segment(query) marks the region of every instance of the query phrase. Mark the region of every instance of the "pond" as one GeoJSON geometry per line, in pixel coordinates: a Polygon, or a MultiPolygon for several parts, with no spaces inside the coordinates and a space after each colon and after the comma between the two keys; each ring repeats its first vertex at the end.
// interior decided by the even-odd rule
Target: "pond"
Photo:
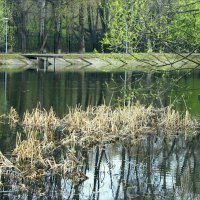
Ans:
{"type": "MultiPolygon", "coordinates": [[[[85,157],[84,165],[80,167],[82,172],[86,175],[87,179],[82,182],[78,182],[66,179],[60,176],[50,177],[43,180],[30,183],[23,192],[9,185],[4,186],[0,193],[0,199],[106,199],[200,199],[200,172],[199,168],[200,162],[199,156],[200,152],[199,143],[199,136],[188,138],[173,136],[170,138],[160,137],[156,135],[149,135],[134,145],[127,141],[123,143],[108,144],[101,146],[92,147],[85,152],[81,152],[85,157]]],[[[8,113],[11,107],[14,107],[21,117],[27,109],[30,111],[39,105],[40,108],[50,109],[52,107],[57,115],[62,118],[65,114],[69,112],[69,107],[74,107],[79,104],[84,110],[88,105],[95,106],[103,104],[116,104],[118,97],[124,97],[124,90],[133,90],[137,99],[150,104],[154,102],[157,106],[162,100],[162,105],[166,105],[170,102],[174,102],[176,109],[183,110],[187,107],[194,116],[198,118],[200,111],[200,102],[197,97],[200,93],[200,71],[196,70],[186,71],[154,72],[149,73],[139,72],[87,72],[83,71],[67,72],[47,72],[27,70],[20,72],[0,72],[0,115],[8,113]],[[161,92],[159,98],[156,98],[152,90],[161,92]],[[174,80],[173,84],[168,80],[174,80]],[[166,88],[166,92],[162,93],[166,88]]],[[[0,151],[9,158],[11,153],[15,147],[17,127],[13,129],[6,124],[0,122],[0,151]]]]}

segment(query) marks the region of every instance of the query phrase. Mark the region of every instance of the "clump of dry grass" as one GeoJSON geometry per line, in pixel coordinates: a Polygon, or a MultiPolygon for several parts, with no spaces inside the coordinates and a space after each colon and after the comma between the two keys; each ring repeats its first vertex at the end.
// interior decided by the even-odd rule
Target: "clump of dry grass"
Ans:
{"type": "Polygon", "coordinates": [[[44,110],[40,110],[37,106],[37,108],[33,109],[31,113],[27,111],[25,113],[23,117],[22,124],[24,127],[25,131],[33,131],[31,130],[43,132],[47,130],[51,130],[55,131],[59,124],[59,122],[58,118],[57,118],[55,113],[52,108],[48,111],[44,110]]]}
{"type": "MultiPolygon", "coordinates": [[[[42,134],[43,140],[49,142],[53,140],[53,135],[56,130],[63,130],[66,134],[65,140],[62,142],[65,144],[76,143],[77,139],[80,145],[92,145],[100,142],[103,143],[114,141],[119,138],[124,139],[130,136],[133,140],[141,138],[145,133],[158,133],[175,134],[192,129],[194,130],[195,124],[188,112],[181,114],[170,106],[163,109],[154,108],[153,106],[145,106],[137,103],[135,104],[130,104],[127,106],[120,106],[113,109],[111,106],[104,105],[95,107],[89,107],[85,110],[82,110],[80,106],[69,110],[69,113],[62,119],[58,118],[52,108],[48,111],[39,109],[38,107],[34,109],[30,112],[26,111],[21,122],[25,132],[31,133],[33,132],[42,134]]],[[[10,116],[11,121],[19,121],[15,110],[11,109],[10,116]]]]}
{"type": "Polygon", "coordinates": [[[19,116],[16,110],[12,107],[11,106],[10,111],[8,114],[8,119],[9,121],[8,122],[11,127],[14,127],[19,121],[19,116]]]}
{"type": "Polygon", "coordinates": [[[77,140],[78,137],[80,140],[79,142],[84,144],[88,141],[95,143],[95,141],[103,140],[106,139],[107,141],[107,135],[110,131],[110,122],[111,124],[110,117],[110,112],[112,112],[111,108],[110,108],[106,106],[100,106],[98,107],[88,107],[86,111],[81,110],[81,108],[76,108],[72,110],[70,110],[69,114],[65,116],[64,121],[66,125],[66,132],[70,134],[69,135],[70,139],[72,142],[77,140]]]}
{"type": "Polygon", "coordinates": [[[25,132],[33,132],[31,131],[37,132],[44,135],[43,136],[43,137],[45,141],[51,141],[53,136],[53,134],[60,126],[60,119],[57,118],[55,113],[52,108],[48,111],[47,111],[44,109],[42,110],[37,107],[38,108],[33,109],[32,112],[26,111],[23,117],[22,123],[21,123],[23,127],[25,132]]]}
{"type": "Polygon", "coordinates": [[[189,129],[194,129],[194,122],[187,111],[184,116],[170,106],[164,109],[155,109],[154,107],[150,106],[147,107],[138,103],[134,104],[131,104],[127,106],[119,107],[112,109],[111,107],[103,105],[96,107],[90,107],[85,111],[81,110],[81,108],[77,108],[73,109],[66,115],[64,119],[66,125],[66,130],[68,134],[66,134],[66,138],[63,140],[63,144],[67,144],[74,143],[78,144],[82,146],[90,146],[99,143],[103,144],[109,142],[115,141],[119,139],[123,140],[131,137],[134,142],[139,139],[144,135],[148,133],[156,132],[156,133],[177,134],[186,131],[186,134],[189,129]]]}
{"type": "MultiPolygon", "coordinates": [[[[57,118],[52,108],[48,111],[44,110],[41,110],[37,107],[30,112],[26,111],[23,117],[21,124],[24,130],[25,134],[17,133],[16,143],[16,147],[12,154],[14,160],[16,164],[27,178],[34,179],[46,175],[48,171],[53,171],[54,173],[67,174],[69,175],[70,170],[75,171],[76,164],[75,166],[76,161],[73,160],[68,157],[64,160],[55,162],[55,156],[52,156],[53,152],[59,147],[54,144],[53,135],[57,129],[62,126],[61,120],[57,118]]],[[[11,113],[14,113],[13,109],[11,113]]]]}
{"type": "Polygon", "coordinates": [[[69,113],[62,119],[57,118],[52,108],[49,111],[41,110],[37,107],[31,112],[26,112],[21,123],[25,132],[25,137],[17,133],[17,138],[16,147],[13,154],[17,167],[29,178],[34,179],[52,173],[62,174],[64,177],[69,178],[76,182],[83,180],[86,178],[83,173],[80,172],[79,168],[82,164],[81,155],[78,159],[75,149],[75,145],[86,149],[95,145],[99,145],[117,141],[131,140],[132,142],[136,142],[146,134],[152,133],[169,135],[182,133],[183,132],[188,133],[189,130],[195,131],[195,122],[191,117],[188,112],[181,114],[170,106],[163,109],[154,108],[153,106],[145,106],[138,103],[125,106],[121,106],[114,108],[105,105],[94,107],[89,107],[85,110],[82,110],[80,106],[69,110],[69,113]],[[53,135],[58,130],[63,130],[63,137],[61,141],[55,141],[53,135]],[[61,156],[61,149],[57,155],[57,150],[63,147],[67,148],[67,154],[61,156]]]}
{"type": "Polygon", "coordinates": [[[16,127],[14,126],[19,122],[19,118],[20,119],[18,114],[16,110],[12,107],[11,106],[9,113],[7,114],[0,115],[0,123],[5,123],[5,119],[8,120],[8,124],[12,127],[16,127]]]}
{"type": "Polygon", "coordinates": [[[118,125],[118,127],[120,136],[126,136],[130,135],[134,138],[138,138],[146,132],[147,132],[147,129],[150,128],[148,123],[153,114],[153,107],[151,106],[145,107],[145,106],[138,103],[134,105],[124,106],[126,107],[120,107],[114,111],[112,118],[114,119],[116,125],[117,123],[118,125]]]}
{"type": "Polygon", "coordinates": [[[176,134],[176,135],[182,132],[185,132],[186,135],[190,133],[190,130],[193,130],[193,133],[195,133],[195,124],[197,124],[195,120],[192,120],[192,119],[188,111],[187,111],[183,114],[181,114],[170,106],[169,106],[162,110],[160,110],[159,126],[159,130],[162,134],[163,132],[168,135],[174,134],[172,135],[176,134]]]}
{"type": "Polygon", "coordinates": [[[8,120],[9,125],[12,127],[18,123],[24,127],[25,132],[36,131],[42,132],[49,131],[55,131],[58,127],[60,123],[58,118],[57,118],[55,113],[51,107],[49,111],[48,111],[44,109],[43,110],[39,109],[39,106],[36,107],[36,108],[32,110],[32,112],[27,111],[24,113],[22,121],[21,122],[17,111],[12,107],[11,107],[9,112],[8,115],[4,115],[0,116],[0,118],[5,118],[5,116],[8,120]]]}
{"type": "Polygon", "coordinates": [[[28,176],[32,178],[36,178],[37,172],[36,174],[37,168],[37,164],[40,163],[40,168],[44,168],[45,167],[45,163],[41,153],[42,151],[42,143],[37,137],[37,132],[31,131],[26,134],[26,137],[23,141],[20,133],[17,133],[16,143],[16,147],[13,152],[12,154],[13,158],[14,159],[17,166],[23,171],[24,175],[28,176]]]}
{"type": "Polygon", "coordinates": [[[26,178],[33,179],[38,179],[38,178],[46,176],[51,172],[54,174],[60,174],[66,177],[70,178],[72,172],[76,171],[78,160],[73,158],[75,158],[75,157],[73,152],[68,152],[65,157],[66,158],[61,160],[56,158],[58,156],[59,159],[60,155],[54,155],[53,157],[54,151],[60,147],[56,146],[53,141],[49,142],[45,141],[44,138],[38,138],[38,133],[33,131],[27,133],[24,140],[22,139],[22,135],[18,133],[17,135],[16,146],[12,154],[13,158],[15,161],[16,165],[23,173],[26,178]],[[60,160],[58,161],[56,163],[56,160],[60,160]]]}
{"type": "Polygon", "coordinates": [[[20,164],[21,162],[23,163],[24,161],[29,162],[30,162],[30,166],[32,167],[35,160],[40,161],[42,162],[43,160],[41,155],[41,151],[40,142],[36,137],[34,132],[29,132],[27,138],[27,140],[22,140],[21,138],[21,134],[17,133],[16,147],[13,152],[13,156],[16,158],[16,162],[20,164]]]}

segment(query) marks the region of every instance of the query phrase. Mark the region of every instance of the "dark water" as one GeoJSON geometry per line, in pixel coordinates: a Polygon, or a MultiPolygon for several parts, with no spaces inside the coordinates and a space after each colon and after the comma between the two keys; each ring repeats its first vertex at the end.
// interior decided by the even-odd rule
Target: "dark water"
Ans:
{"type": "MultiPolygon", "coordinates": [[[[88,105],[96,105],[100,104],[104,101],[109,101],[110,95],[108,96],[106,89],[106,82],[110,82],[112,74],[108,73],[87,73],[81,72],[59,73],[45,73],[41,72],[37,73],[33,71],[25,71],[27,72],[15,73],[0,73],[0,88],[1,92],[0,97],[2,103],[0,106],[0,114],[6,112],[13,106],[19,113],[23,113],[25,110],[29,109],[29,110],[37,106],[39,101],[42,107],[48,109],[52,106],[57,114],[60,116],[64,115],[68,109],[69,106],[74,106],[78,104],[82,105],[84,109],[88,105]]],[[[115,74],[113,78],[118,80],[122,74],[115,74]]]]}
{"type": "MultiPolygon", "coordinates": [[[[188,71],[167,73],[165,78],[162,73],[154,73],[148,74],[141,72],[127,72],[127,74],[121,72],[117,73],[101,72],[96,73],[94,72],[74,72],[52,73],[47,73],[31,71],[25,71],[16,73],[6,72],[4,73],[0,72],[0,115],[8,112],[12,105],[20,114],[24,113],[27,109],[30,110],[36,107],[39,101],[42,108],[48,109],[52,107],[58,116],[62,117],[68,111],[68,107],[80,105],[84,108],[89,105],[99,105],[103,103],[109,104],[112,101],[118,97],[123,96],[122,88],[127,88],[128,92],[130,87],[133,89],[140,89],[139,92],[142,92],[138,96],[138,101],[144,90],[150,90],[150,92],[156,92],[152,90],[158,90],[158,86],[160,91],[164,90],[166,92],[160,94],[164,104],[169,103],[169,96],[172,103],[175,99],[180,102],[184,100],[193,115],[200,115],[200,102],[198,99],[198,94],[200,94],[200,71],[195,71],[188,74],[188,71]],[[180,80],[170,85],[171,79],[178,80],[181,76],[180,80]],[[174,96],[178,96],[177,100],[174,96]],[[184,96],[183,99],[179,97],[184,96]]],[[[153,97],[149,94],[149,95],[153,100],[153,97]]]]}
{"type": "MultiPolygon", "coordinates": [[[[138,144],[133,145],[127,144],[110,144],[103,147],[95,147],[86,153],[88,158],[83,170],[89,178],[81,184],[77,184],[61,178],[56,179],[52,182],[43,183],[41,191],[44,195],[39,197],[35,192],[34,187],[29,189],[28,194],[17,195],[0,193],[0,198],[19,199],[118,199],[200,199],[200,154],[199,137],[193,138],[173,138],[169,139],[150,136],[143,140],[138,144]]],[[[25,111],[36,107],[39,103],[42,108],[48,109],[52,106],[58,116],[63,117],[68,110],[69,106],[81,105],[84,109],[87,105],[113,104],[117,98],[124,95],[121,89],[128,89],[139,90],[138,98],[143,93],[148,94],[146,100],[154,100],[158,102],[162,99],[162,104],[166,105],[170,102],[176,102],[177,108],[182,110],[186,107],[191,110],[192,115],[198,117],[200,112],[200,102],[197,95],[200,94],[200,71],[194,71],[171,72],[164,76],[163,73],[153,73],[145,74],[141,72],[115,73],[76,72],[48,73],[29,71],[13,73],[7,72],[0,73],[0,115],[8,112],[12,105],[22,116],[25,111]],[[167,90],[166,92],[162,93],[158,99],[153,99],[154,95],[151,96],[152,90],[161,92],[167,90]],[[180,80],[171,85],[170,79],[178,80],[181,76],[180,80]]],[[[10,130],[6,124],[0,124],[0,150],[7,155],[11,152],[15,144],[16,130],[10,130]]]]}

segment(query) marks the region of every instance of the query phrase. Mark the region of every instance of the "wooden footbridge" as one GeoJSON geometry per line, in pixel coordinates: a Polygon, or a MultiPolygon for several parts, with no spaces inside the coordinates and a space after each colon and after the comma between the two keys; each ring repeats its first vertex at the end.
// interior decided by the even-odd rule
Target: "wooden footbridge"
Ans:
{"type": "Polygon", "coordinates": [[[38,68],[43,68],[44,70],[48,70],[49,63],[48,59],[51,58],[53,58],[53,64],[52,62],[54,69],[55,72],[55,66],[56,58],[63,58],[63,55],[59,54],[23,54],[21,55],[31,60],[37,60],[38,64],[38,68]]]}

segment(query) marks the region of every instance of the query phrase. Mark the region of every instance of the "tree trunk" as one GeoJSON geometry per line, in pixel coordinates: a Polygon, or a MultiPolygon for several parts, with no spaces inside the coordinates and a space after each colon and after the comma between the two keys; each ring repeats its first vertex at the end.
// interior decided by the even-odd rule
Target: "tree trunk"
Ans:
{"type": "Polygon", "coordinates": [[[52,4],[53,8],[54,18],[54,53],[61,53],[61,13],[60,15],[61,11],[61,2],[59,1],[57,1],[52,4]]]}
{"type": "Polygon", "coordinates": [[[57,17],[55,25],[55,33],[54,37],[55,45],[55,53],[61,53],[61,19],[60,15],[58,16],[57,17]]]}
{"type": "Polygon", "coordinates": [[[96,49],[96,37],[94,24],[94,20],[92,15],[91,10],[92,9],[91,6],[88,5],[87,9],[88,17],[89,35],[90,33],[90,42],[92,45],[92,50],[96,49]]]}
{"type": "Polygon", "coordinates": [[[71,51],[70,46],[71,46],[70,41],[70,33],[69,29],[70,31],[70,26],[68,24],[68,18],[66,17],[65,21],[66,19],[66,30],[65,28],[66,34],[66,52],[69,53],[70,53],[70,49],[71,51]]]}
{"type": "Polygon", "coordinates": [[[99,12],[101,21],[102,29],[102,36],[106,31],[107,29],[106,22],[108,18],[108,12],[106,8],[107,0],[101,0],[101,6],[99,6],[99,12]]]}
{"type": "Polygon", "coordinates": [[[44,42],[45,38],[45,27],[46,11],[46,0],[38,0],[39,17],[39,48],[42,53],[43,51],[45,46],[44,42]]]}
{"type": "Polygon", "coordinates": [[[61,18],[59,15],[57,19],[56,18],[55,29],[55,33],[54,37],[55,45],[55,53],[61,53],[61,18]]]}
{"type": "Polygon", "coordinates": [[[26,17],[25,13],[22,12],[21,15],[21,29],[20,33],[21,37],[21,48],[22,52],[26,52],[27,48],[27,37],[28,33],[27,35],[26,19],[27,15],[26,17]]]}
{"type": "Polygon", "coordinates": [[[85,51],[85,37],[84,22],[84,10],[83,3],[80,4],[79,13],[79,35],[80,33],[79,40],[79,51],[80,53],[84,53],[85,51]]]}
{"type": "Polygon", "coordinates": [[[26,52],[27,48],[27,36],[25,32],[23,31],[20,32],[21,40],[21,48],[22,52],[26,52]]]}

